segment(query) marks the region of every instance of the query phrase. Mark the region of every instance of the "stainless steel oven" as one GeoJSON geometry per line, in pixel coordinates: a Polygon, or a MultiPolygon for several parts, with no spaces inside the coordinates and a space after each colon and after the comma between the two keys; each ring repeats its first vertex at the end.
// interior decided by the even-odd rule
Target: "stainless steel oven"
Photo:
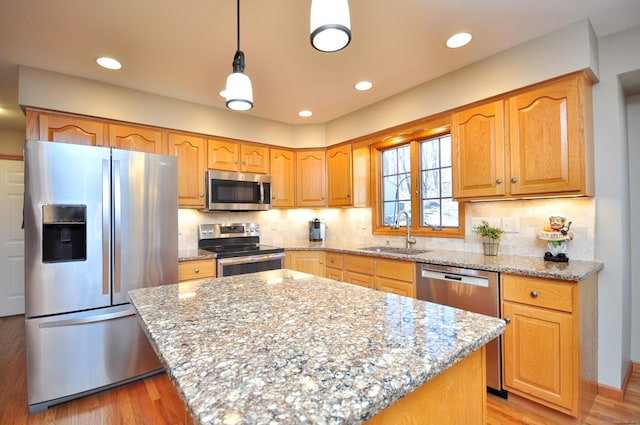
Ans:
{"type": "MultiPolygon", "coordinates": [[[[416,295],[418,299],[458,308],[469,311],[499,318],[500,314],[499,291],[499,282],[498,273],[464,268],[418,263],[416,295]]],[[[488,389],[493,393],[506,397],[506,393],[502,388],[501,357],[501,336],[488,343],[486,347],[486,379],[488,389]]]]}
{"type": "Polygon", "coordinates": [[[277,247],[260,244],[259,240],[260,232],[258,223],[229,223],[225,224],[199,224],[199,248],[215,253],[217,258],[216,263],[216,276],[219,277],[236,275],[269,270],[280,269],[284,267],[284,249],[277,247]]]}

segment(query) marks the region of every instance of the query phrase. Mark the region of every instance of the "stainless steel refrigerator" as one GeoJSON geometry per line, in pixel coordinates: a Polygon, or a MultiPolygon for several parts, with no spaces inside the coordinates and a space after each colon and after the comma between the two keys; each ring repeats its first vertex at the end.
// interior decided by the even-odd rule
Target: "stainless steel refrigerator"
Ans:
{"type": "Polygon", "coordinates": [[[177,198],[177,158],[170,156],[52,142],[27,141],[25,145],[25,205],[24,209],[25,249],[26,341],[28,400],[30,413],[43,411],[49,406],[161,371],[161,366],[128,301],[127,290],[177,282],[178,249],[177,198]]]}

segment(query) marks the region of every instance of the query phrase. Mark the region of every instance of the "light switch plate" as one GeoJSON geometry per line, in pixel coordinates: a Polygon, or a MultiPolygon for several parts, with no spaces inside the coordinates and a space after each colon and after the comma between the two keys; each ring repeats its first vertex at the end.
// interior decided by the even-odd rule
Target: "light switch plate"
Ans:
{"type": "Polygon", "coordinates": [[[503,217],[502,220],[502,227],[505,232],[510,233],[519,233],[520,231],[520,221],[518,217],[503,217]]]}

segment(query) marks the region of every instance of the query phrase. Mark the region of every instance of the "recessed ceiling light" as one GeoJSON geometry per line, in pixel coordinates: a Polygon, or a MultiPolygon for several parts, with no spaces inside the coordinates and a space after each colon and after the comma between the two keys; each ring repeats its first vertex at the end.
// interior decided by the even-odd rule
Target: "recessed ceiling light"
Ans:
{"type": "Polygon", "coordinates": [[[308,117],[312,116],[312,112],[308,110],[303,110],[298,113],[298,115],[301,117],[308,117]]]}
{"type": "Polygon", "coordinates": [[[370,89],[374,86],[373,85],[371,82],[367,81],[361,81],[355,84],[355,89],[361,91],[365,91],[370,89]]]}
{"type": "Polygon", "coordinates": [[[466,32],[462,32],[454,35],[449,38],[446,43],[447,47],[452,48],[459,48],[464,46],[468,44],[472,39],[472,35],[466,32]]]}
{"type": "Polygon", "coordinates": [[[122,66],[120,62],[113,58],[107,57],[101,57],[96,60],[96,61],[100,66],[107,69],[116,70],[121,69],[122,66]]]}

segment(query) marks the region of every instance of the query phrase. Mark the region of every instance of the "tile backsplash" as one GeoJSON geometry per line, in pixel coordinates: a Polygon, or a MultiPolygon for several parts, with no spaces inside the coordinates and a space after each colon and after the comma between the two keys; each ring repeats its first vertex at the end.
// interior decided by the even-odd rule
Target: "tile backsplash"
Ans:
{"type": "MultiPolygon", "coordinates": [[[[562,215],[572,222],[571,229],[575,237],[568,244],[568,254],[571,259],[593,261],[594,257],[595,200],[591,198],[561,198],[553,199],[483,202],[466,203],[466,237],[462,239],[417,237],[416,248],[429,249],[442,249],[472,252],[482,252],[481,240],[473,231],[473,225],[484,219],[509,231],[501,239],[499,254],[530,256],[543,256],[546,249],[546,242],[536,239],[536,232],[543,230],[550,215],[562,215]]],[[[206,213],[185,209],[179,210],[179,249],[192,249],[197,247],[197,225],[204,223],[259,222],[262,234],[261,243],[287,246],[308,240],[308,221],[318,218],[326,223],[326,238],[328,243],[356,247],[385,244],[388,239],[392,246],[404,246],[404,236],[371,235],[371,208],[351,208],[333,209],[306,209],[274,210],[259,212],[224,212],[206,213]]]]}

